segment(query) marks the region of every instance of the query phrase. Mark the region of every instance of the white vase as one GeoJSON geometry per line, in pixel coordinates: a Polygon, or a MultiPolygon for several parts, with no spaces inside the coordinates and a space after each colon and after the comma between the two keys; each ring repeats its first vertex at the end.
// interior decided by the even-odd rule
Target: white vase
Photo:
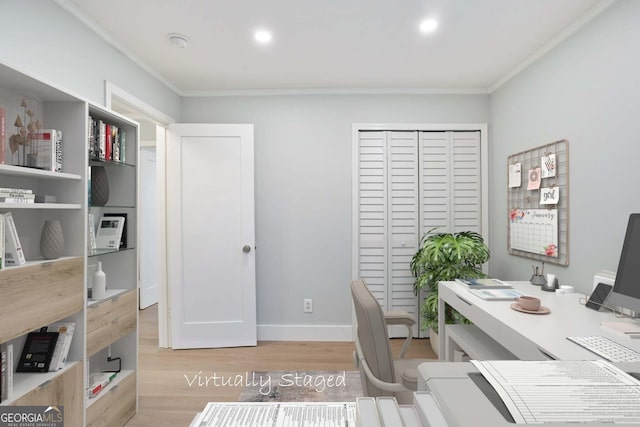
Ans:
{"type": "Polygon", "coordinates": [[[102,263],[98,260],[96,271],[93,276],[92,289],[92,300],[100,300],[106,298],[106,276],[102,268],[102,263]]]}

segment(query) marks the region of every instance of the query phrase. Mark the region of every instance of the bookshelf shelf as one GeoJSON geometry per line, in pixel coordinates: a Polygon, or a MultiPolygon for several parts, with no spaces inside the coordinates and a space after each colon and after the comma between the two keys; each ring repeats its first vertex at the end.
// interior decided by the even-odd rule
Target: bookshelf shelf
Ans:
{"type": "Polygon", "coordinates": [[[107,289],[105,298],[98,300],[89,299],[88,303],[88,307],[91,307],[99,304],[105,301],[112,299],[121,295],[128,291],[130,289],[107,289]]]}
{"type": "Polygon", "coordinates": [[[31,209],[54,210],[79,210],[82,208],[81,204],[55,203],[42,203],[24,204],[4,203],[0,202],[0,209],[31,209]]]}
{"type": "Polygon", "coordinates": [[[19,399],[32,390],[62,375],[80,362],[74,361],[68,362],[64,368],[54,372],[38,373],[14,373],[14,381],[13,394],[10,401],[3,401],[2,405],[7,405],[7,402],[12,402],[19,399]]]}
{"type": "Polygon", "coordinates": [[[130,167],[135,168],[136,166],[132,164],[125,162],[121,162],[108,160],[104,160],[96,158],[91,158],[90,160],[90,164],[91,166],[96,165],[110,165],[124,167],[130,167]]]}
{"type": "Polygon", "coordinates": [[[82,180],[82,175],[59,172],[54,172],[18,166],[4,164],[0,164],[0,175],[14,176],[19,177],[29,177],[43,179],[67,180],[74,181],[78,181],[82,180]]]}
{"type": "Polygon", "coordinates": [[[89,257],[95,257],[105,255],[120,253],[127,251],[131,251],[135,250],[135,247],[126,247],[128,248],[112,249],[97,249],[90,252],[88,254],[89,257]]]}

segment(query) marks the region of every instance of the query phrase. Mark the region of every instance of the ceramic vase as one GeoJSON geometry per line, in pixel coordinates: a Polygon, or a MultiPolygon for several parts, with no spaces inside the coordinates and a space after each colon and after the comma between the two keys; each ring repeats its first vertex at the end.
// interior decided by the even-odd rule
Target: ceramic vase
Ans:
{"type": "Polygon", "coordinates": [[[102,262],[98,261],[96,271],[93,276],[92,287],[92,300],[100,300],[105,298],[106,294],[106,276],[102,268],[102,262]]]}
{"type": "Polygon", "coordinates": [[[106,171],[103,166],[91,166],[91,199],[90,201],[92,206],[105,206],[109,199],[109,186],[106,171]]]}
{"type": "Polygon", "coordinates": [[[60,221],[56,220],[46,220],[43,228],[40,243],[40,253],[44,259],[56,259],[60,257],[64,250],[64,237],[60,221]]]}

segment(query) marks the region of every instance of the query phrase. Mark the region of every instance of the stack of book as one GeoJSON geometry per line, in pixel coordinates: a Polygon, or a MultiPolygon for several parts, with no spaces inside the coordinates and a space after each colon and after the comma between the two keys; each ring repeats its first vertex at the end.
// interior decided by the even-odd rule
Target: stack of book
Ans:
{"type": "Polygon", "coordinates": [[[32,204],[35,203],[35,195],[32,190],[28,189],[16,188],[0,187],[0,203],[28,204],[32,204]]]}

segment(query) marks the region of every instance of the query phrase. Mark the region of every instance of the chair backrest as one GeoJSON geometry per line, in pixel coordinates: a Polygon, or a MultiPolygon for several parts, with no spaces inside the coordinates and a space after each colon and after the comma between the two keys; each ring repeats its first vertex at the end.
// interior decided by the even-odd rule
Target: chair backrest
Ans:
{"type": "MultiPolygon", "coordinates": [[[[386,382],[395,382],[394,364],[390,347],[387,329],[382,309],[363,279],[358,279],[351,282],[351,290],[357,318],[357,335],[364,358],[374,375],[380,380],[386,382]]],[[[393,392],[381,390],[374,386],[371,382],[367,381],[365,376],[361,375],[364,390],[368,396],[393,396],[393,392]]]]}

